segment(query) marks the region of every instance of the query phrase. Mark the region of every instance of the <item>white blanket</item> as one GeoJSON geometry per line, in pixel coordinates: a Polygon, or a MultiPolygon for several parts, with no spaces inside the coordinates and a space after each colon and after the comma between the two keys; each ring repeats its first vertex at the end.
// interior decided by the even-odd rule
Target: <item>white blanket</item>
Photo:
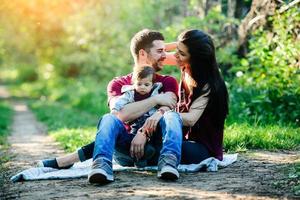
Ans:
{"type": "MultiPolygon", "coordinates": [[[[61,179],[78,178],[83,177],[87,177],[91,169],[92,161],[91,159],[81,163],[76,163],[69,169],[63,169],[59,170],[54,168],[44,167],[31,168],[23,171],[11,177],[11,181],[15,182],[20,181],[30,180],[61,179]]],[[[223,156],[223,160],[220,161],[212,157],[205,160],[198,164],[180,165],[178,167],[179,172],[195,172],[203,170],[210,172],[214,172],[218,171],[218,167],[223,168],[237,161],[237,154],[228,154],[223,156]]],[[[113,171],[137,171],[146,170],[153,171],[157,170],[157,166],[148,166],[144,168],[128,167],[123,167],[113,162],[113,171]]]]}

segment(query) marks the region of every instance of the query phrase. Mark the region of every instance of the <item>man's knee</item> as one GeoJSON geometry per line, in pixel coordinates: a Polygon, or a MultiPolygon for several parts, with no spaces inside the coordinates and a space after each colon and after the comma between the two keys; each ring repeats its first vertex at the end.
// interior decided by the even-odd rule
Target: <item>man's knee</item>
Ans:
{"type": "Polygon", "coordinates": [[[99,129],[101,123],[114,125],[115,124],[122,124],[122,122],[114,115],[109,113],[104,115],[100,118],[100,119],[98,123],[98,124],[97,128],[99,129]]]}
{"type": "Polygon", "coordinates": [[[182,124],[182,121],[180,116],[178,112],[170,111],[169,111],[165,113],[164,114],[161,121],[163,122],[161,123],[173,123],[180,122],[178,123],[182,124]]]}

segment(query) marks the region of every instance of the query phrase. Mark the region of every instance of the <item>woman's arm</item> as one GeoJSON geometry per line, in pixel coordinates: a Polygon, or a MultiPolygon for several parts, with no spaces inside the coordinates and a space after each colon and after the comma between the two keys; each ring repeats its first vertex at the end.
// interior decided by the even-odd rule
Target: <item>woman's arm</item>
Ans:
{"type": "Polygon", "coordinates": [[[171,52],[169,51],[174,51],[177,47],[177,42],[173,42],[169,43],[165,43],[166,57],[167,58],[163,61],[163,65],[173,65],[177,66],[177,64],[175,56],[175,52],[171,52]]]}
{"type": "Polygon", "coordinates": [[[210,91],[208,91],[208,92],[202,95],[195,100],[192,104],[188,112],[184,113],[180,113],[180,117],[181,116],[183,121],[183,125],[186,126],[191,127],[195,125],[195,124],[199,119],[203,113],[208,103],[209,99],[208,95],[210,91]]]}
{"type": "Polygon", "coordinates": [[[163,65],[173,65],[177,66],[176,58],[175,57],[175,53],[173,52],[167,52],[166,54],[166,58],[163,62],[163,65]]]}
{"type": "Polygon", "coordinates": [[[169,43],[165,43],[165,49],[167,52],[175,50],[177,47],[177,42],[171,42],[169,43]]]}

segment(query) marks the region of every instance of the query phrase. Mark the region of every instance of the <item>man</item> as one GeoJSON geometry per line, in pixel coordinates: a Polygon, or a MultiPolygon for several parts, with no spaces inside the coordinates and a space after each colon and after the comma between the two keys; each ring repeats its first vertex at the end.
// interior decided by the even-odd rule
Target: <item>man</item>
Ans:
{"type": "MultiPolygon", "coordinates": [[[[127,121],[131,121],[141,116],[152,108],[159,105],[160,107],[157,112],[147,119],[143,127],[130,142],[130,154],[138,159],[142,157],[144,153],[144,147],[147,139],[156,129],[159,123],[162,134],[162,150],[161,148],[158,164],[158,177],[163,179],[176,180],[179,176],[177,167],[180,162],[181,156],[181,148],[182,134],[181,129],[182,123],[178,114],[174,112],[164,112],[170,108],[174,108],[176,104],[176,95],[178,88],[176,80],[169,76],[165,76],[157,75],[156,82],[162,82],[163,86],[163,93],[143,100],[128,104],[121,110],[114,114],[108,114],[104,115],[98,125],[98,129],[95,141],[93,156],[93,164],[92,169],[88,177],[89,182],[94,183],[104,183],[113,181],[112,160],[113,153],[115,146],[123,145],[130,140],[128,133],[123,123],[127,121]]],[[[145,29],[137,33],[131,40],[131,52],[135,61],[135,68],[146,64],[152,66],[156,71],[160,71],[166,58],[164,39],[161,33],[145,29]]],[[[108,86],[108,103],[110,108],[114,107],[114,103],[121,94],[121,87],[131,83],[131,74],[128,75],[118,78],[111,81],[108,86]]]]}
{"type": "MultiPolygon", "coordinates": [[[[163,142],[159,156],[158,163],[158,177],[164,179],[177,179],[179,176],[177,168],[181,158],[182,127],[182,123],[178,114],[174,112],[165,112],[175,107],[177,102],[178,85],[176,79],[172,77],[156,74],[155,82],[162,82],[162,93],[145,99],[128,104],[121,110],[112,114],[106,114],[99,120],[97,133],[95,141],[81,148],[76,152],[58,158],[41,161],[40,166],[62,169],[70,167],[74,162],[83,161],[93,157],[93,163],[92,170],[88,177],[89,182],[94,183],[105,183],[113,180],[112,162],[112,156],[115,149],[127,149],[128,154],[124,164],[129,161],[130,156],[139,159],[143,157],[144,153],[144,148],[147,138],[153,134],[152,141],[158,140],[160,147],[163,142]],[[145,123],[135,136],[128,134],[123,122],[131,121],[141,116],[155,106],[159,106],[158,112],[155,113],[145,121],[145,123]],[[157,131],[161,132],[158,135],[157,131]]],[[[135,34],[131,41],[131,52],[135,62],[135,67],[149,65],[153,67],[156,72],[160,71],[166,58],[164,39],[163,35],[156,31],[146,29],[135,34]]],[[[113,79],[108,85],[107,89],[108,99],[108,104],[111,110],[113,108],[117,98],[122,95],[122,86],[131,84],[132,73],[124,76],[113,79]]],[[[116,160],[120,161],[123,155],[117,151],[115,155],[116,160]]],[[[157,161],[151,164],[157,164],[157,161]]]]}

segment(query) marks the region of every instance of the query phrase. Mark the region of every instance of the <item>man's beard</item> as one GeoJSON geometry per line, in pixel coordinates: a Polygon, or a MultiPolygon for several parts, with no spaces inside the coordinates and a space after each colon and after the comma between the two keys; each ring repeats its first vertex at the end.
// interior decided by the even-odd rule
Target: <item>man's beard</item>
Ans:
{"type": "Polygon", "coordinates": [[[157,72],[162,70],[162,68],[160,67],[158,62],[156,62],[152,64],[152,66],[155,70],[157,72]]]}
{"type": "Polygon", "coordinates": [[[158,63],[162,61],[161,59],[157,60],[152,59],[154,58],[148,57],[148,59],[152,64],[151,65],[155,70],[157,72],[162,70],[162,66],[158,63]]]}

